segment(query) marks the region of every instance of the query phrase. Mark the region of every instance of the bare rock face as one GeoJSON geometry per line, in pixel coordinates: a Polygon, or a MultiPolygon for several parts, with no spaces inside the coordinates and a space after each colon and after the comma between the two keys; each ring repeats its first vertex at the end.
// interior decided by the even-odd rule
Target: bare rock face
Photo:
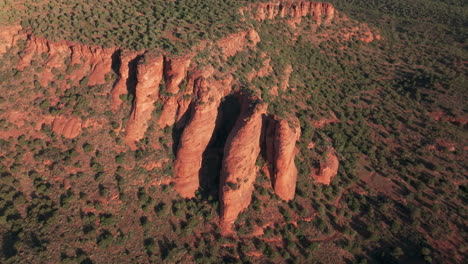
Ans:
{"type": "Polygon", "coordinates": [[[128,82],[132,81],[129,80],[130,74],[130,68],[133,62],[138,59],[139,54],[135,52],[124,50],[122,50],[119,55],[120,59],[120,66],[118,71],[119,75],[119,78],[116,83],[112,90],[111,94],[112,102],[111,107],[113,111],[116,111],[122,103],[120,96],[128,93],[128,82]]]}
{"type": "Polygon", "coordinates": [[[187,56],[176,58],[164,58],[164,76],[166,84],[166,93],[177,94],[179,91],[181,82],[186,78],[187,74],[188,67],[190,66],[192,56],[187,56]]]}
{"type": "Polygon", "coordinates": [[[26,67],[30,65],[35,56],[47,55],[47,60],[43,68],[48,74],[54,68],[62,68],[68,66],[74,66],[75,69],[67,75],[75,83],[81,80],[85,77],[88,77],[88,85],[105,84],[105,75],[111,71],[112,59],[112,55],[116,49],[114,48],[104,48],[78,44],[66,41],[56,42],[51,42],[46,39],[32,36],[28,36],[27,45],[23,53],[17,66],[18,70],[22,70],[26,67]],[[71,58],[71,62],[65,62],[71,58]]]}
{"type": "Polygon", "coordinates": [[[260,139],[262,128],[262,117],[266,113],[267,105],[260,102],[243,102],[240,115],[227,139],[224,151],[220,183],[221,219],[221,227],[224,233],[230,233],[232,225],[240,213],[247,208],[251,201],[252,192],[257,170],[255,163],[260,152],[260,139]]]}
{"type": "Polygon", "coordinates": [[[191,116],[182,134],[179,145],[176,160],[174,163],[175,189],[182,197],[189,198],[194,197],[196,191],[199,187],[199,172],[202,165],[202,160],[203,154],[209,143],[215,128],[219,105],[227,90],[230,90],[232,77],[218,83],[208,81],[203,77],[201,77],[194,82],[194,88],[199,99],[195,102],[191,112],[191,116]]]}
{"type": "Polygon", "coordinates": [[[225,57],[230,57],[243,50],[250,46],[254,46],[261,40],[258,34],[253,28],[249,31],[241,32],[234,34],[232,34],[218,41],[218,45],[223,51],[225,57]]]}
{"type": "Polygon", "coordinates": [[[52,130],[57,134],[69,139],[74,138],[80,135],[82,127],[82,121],[80,118],[76,117],[67,117],[62,115],[55,118],[52,124],[52,130]]]}
{"type": "Polygon", "coordinates": [[[173,95],[168,97],[169,98],[165,98],[165,100],[161,114],[159,117],[158,122],[157,122],[160,128],[165,128],[165,127],[173,125],[175,122],[177,111],[179,106],[177,101],[177,97],[173,95]]]}
{"type": "Polygon", "coordinates": [[[163,56],[161,55],[148,53],[144,55],[137,67],[137,84],[135,94],[135,98],[131,115],[127,124],[125,140],[127,144],[134,148],[136,142],[142,139],[148,127],[148,121],[151,119],[152,113],[155,107],[154,104],[159,98],[159,85],[163,77],[163,56]]]}
{"type": "Polygon", "coordinates": [[[169,126],[172,126],[176,122],[176,118],[179,107],[179,103],[178,102],[181,95],[178,94],[180,90],[180,86],[183,81],[187,78],[187,72],[191,62],[192,55],[187,55],[182,57],[176,58],[170,58],[166,57],[164,60],[164,75],[167,98],[164,101],[163,109],[158,121],[158,125],[162,128],[169,126]]]}
{"type": "Polygon", "coordinates": [[[314,171],[312,171],[312,176],[315,180],[315,182],[325,184],[325,185],[329,185],[334,177],[336,176],[338,171],[339,165],[339,161],[336,155],[336,151],[331,147],[327,150],[327,155],[324,161],[321,161],[320,164],[319,168],[314,171]]]}
{"type": "Polygon", "coordinates": [[[272,2],[253,4],[249,7],[253,12],[255,17],[254,18],[260,21],[275,19],[276,17],[287,18],[299,19],[306,16],[311,15],[312,17],[317,23],[319,25],[323,23],[328,24],[334,19],[336,11],[332,4],[326,3],[317,2],[299,1],[288,1],[284,1],[272,2]]]}
{"type": "Polygon", "coordinates": [[[288,201],[294,199],[297,177],[297,169],[294,160],[296,153],[296,149],[295,145],[300,136],[300,126],[298,118],[294,118],[290,123],[287,119],[277,120],[272,120],[274,131],[273,139],[267,145],[267,153],[271,153],[269,158],[272,158],[271,165],[273,168],[272,181],[275,192],[281,199],[288,201]]]}

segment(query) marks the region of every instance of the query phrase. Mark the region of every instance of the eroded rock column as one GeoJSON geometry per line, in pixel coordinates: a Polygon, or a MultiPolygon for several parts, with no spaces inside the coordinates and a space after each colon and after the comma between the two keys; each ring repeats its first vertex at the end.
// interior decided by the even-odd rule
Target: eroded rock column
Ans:
{"type": "Polygon", "coordinates": [[[273,145],[266,149],[273,152],[273,158],[271,166],[273,167],[272,183],[276,194],[282,199],[288,201],[294,198],[297,179],[297,169],[294,161],[296,153],[296,141],[299,140],[300,134],[300,126],[298,118],[293,118],[295,119],[287,120],[283,119],[278,121],[274,120],[275,127],[273,141],[271,142],[273,145]]]}
{"type": "Polygon", "coordinates": [[[202,165],[203,154],[209,143],[215,128],[218,111],[221,99],[225,94],[215,86],[209,85],[205,78],[201,77],[195,81],[195,89],[197,92],[198,99],[191,111],[191,116],[183,132],[180,140],[176,159],[174,163],[175,189],[183,198],[190,198],[195,196],[195,192],[199,187],[199,172],[202,165]]]}
{"type": "Polygon", "coordinates": [[[240,115],[233,129],[228,137],[224,150],[224,155],[220,183],[221,221],[221,227],[224,232],[230,232],[232,225],[240,213],[247,208],[251,201],[253,186],[257,172],[256,161],[260,151],[260,139],[262,128],[262,116],[266,113],[267,105],[261,102],[243,102],[240,115]]]}
{"type": "Polygon", "coordinates": [[[152,113],[155,107],[154,104],[158,99],[159,93],[159,85],[163,76],[163,56],[155,54],[145,54],[141,60],[137,67],[137,84],[135,94],[135,99],[132,112],[129,119],[126,130],[126,135],[125,139],[126,143],[132,147],[135,147],[135,143],[143,138],[148,126],[148,122],[151,118],[152,113]]]}

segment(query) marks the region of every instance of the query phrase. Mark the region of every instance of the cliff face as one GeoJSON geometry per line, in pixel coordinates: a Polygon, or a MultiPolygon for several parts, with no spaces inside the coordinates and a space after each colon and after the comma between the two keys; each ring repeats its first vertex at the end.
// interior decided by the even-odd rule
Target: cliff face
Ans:
{"type": "Polygon", "coordinates": [[[191,116],[184,130],[180,141],[176,159],[174,163],[174,174],[176,186],[175,188],[182,197],[189,198],[194,197],[196,191],[199,187],[200,169],[202,165],[202,160],[203,154],[209,143],[215,128],[218,114],[218,109],[222,98],[230,91],[232,78],[228,78],[220,82],[215,83],[209,82],[204,78],[200,77],[195,82],[195,86],[196,94],[199,99],[195,103],[191,111],[191,116]]]}
{"type": "Polygon", "coordinates": [[[266,112],[267,105],[262,103],[254,102],[243,102],[240,115],[233,129],[229,135],[225,145],[220,184],[221,218],[221,224],[223,231],[229,232],[232,225],[241,211],[246,209],[250,203],[257,170],[255,163],[260,152],[260,139],[262,128],[262,120],[263,116],[266,112]]]}
{"type": "MultiPolygon", "coordinates": [[[[44,53],[47,57],[45,65],[41,65],[44,72],[43,77],[53,75],[51,72],[52,68],[61,69],[72,66],[74,69],[70,71],[68,76],[75,84],[85,77],[89,77],[88,84],[90,85],[105,84],[105,75],[111,71],[112,60],[112,56],[116,48],[105,49],[100,47],[95,47],[68,42],[64,41],[55,43],[42,38],[37,38],[33,36],[28,36],[26,49],[22,52],[21,58],[17,66],[17,70],[22,70],[26,67],[29,66],[36,56],[42,56],[44,53]]],[[[42,85],[46,86],[49,83],[47,78],[42,78],[42,85]]]]}
{"type": "MultiPolygon", "coordinates": [[[[191,62],[191,54],[183,57],[171,59],[166,57],[164,61],[164,75],[167,98],[165,100],[162,112],[160,116],[158,121],[158,125],[162,128],[168,126],[172,126],[176,121],[176,117],[179,106],[178,102],[181,96],[176,95],[179,93],[181,83],[186,79],[188,70],[191,62]]],[[[183,89],[187,89],[186,85],[183,89]]]]}
{"type": "Polygon", "coordinates": [[[135,143],[143,138],[148,126],[148,122],[151,118],[152,113],[155,108],[154,104],[159,98],[159,85],[163,77],[163,56],[155,54],[145,54],[137,66],[137,84],[135,92],[135,100],[133,105],[133,109],[127,124],[125,142],[133,147],[135,143]]]}
{"type": "Polygon", "coordinates": [[[277,17],[285,18],[298,19],[310,15],[317,23],[319,25],[323,23],[328,24],[334,19],[336,11],[332,4],[326,3],[302,1],[284,1],[280,2],[273,2],[253,4],[246,9],[251,11],[255,19],[259,21],[263,21],[267,19],[271,20],[277,17]]]}
{"type": "Polygon", "coordinates": [[[170,59],[166,57],[164,60],[164,76],[166,84],[166,92],[172,94],[177,94],[181,88],[179,86],[186,77],[188,69],[190,65],[192,56],[188,55],[183,57],[170,59]]]}
{"type": "MultiPolygon", "coordinates": [[[[297,170],[294,160],[296,153],[295,145],[301,135],[298,118],[282,119],[267,117],[267,108],[260,98],[245,95],[233,88],[240,83],[231,76],[236,69],[198,65],[195,59],[196,52],[173,58],[170,54],[131,51],[114,48],[105,49],[63,41],[55,43],[26,34],[18,34],[20,27],[12,27],[0,31],[0,55],[13,45],[18,38],[27,39],[26,47],[22,52],[17,68],[21,70],[31,65],[38,56],[47,57],[39,80],[44,87],[55,78],[52,69],[60,69],[75,86],[82,78],[88,77],[88,85],[106,84],[106,75],[114,70],[119,75],[111,92],[111,109],[116,113],[122,103],[120,96],[134,92],[134,100],[129,119],[125,126],[125,141],[132,149],[136,149],[136,142],[144,138],[157,102],[162,104],[162,110],[156,121],[160,129],[171,126],[182,132],[177,148],[174,163],[174,179],[176,191],[184,198],[192,198],[199,187],[204,155],[216,134],[218,123],[227,121],[219,120],[221,103],[226,96],[234,94],[241,99],[241,116],[231,119],[236,122],[233,128],[231,122],[223,140],[223,145],[219,146],[218,160],[222,160],[220,175],[219,194],[221,206],[221,219],[223,230],[228,232],[239,214],[249,206],[257,169],[255,163],[262,147],[264,145],[273,188],[280,198],[287,201],[294,198],[297,176],[297,170]]],[[[286,0],[279,2],[253,4],[241,10],[243,14],[248,14],[260,22],[267,19],[284,18],[297,22],[309,16],[319,24],[328,24],[337,21],[337,13],[331,4],[286,0]]],[[[253,29],[232,34],[211,44],[217,58],[222,65],[230,57],[249,49],[255,49],[260,40],[259,34],[253,29]]],[[[63,115],[52,120],[53,131],[67,138],[76,138],[87,120],[63,115]]],[[[331,150],[326,159],[312,175],[317,182],[328,184],[337,173],[339,164],[335,153],[331,150]]],[[[276,70],[271,64],[273,54],[261,54],[263,66],[250,72],[247,77],[249,81],[257,77],[266,77],[276,70]]],[[[270,91],[270,95],[276,96],[289,88],[289,79],[293,70],[292,64],[284,67],[282,79],[270,91]]],[[[351,38],[363,29],[357,28],[343,37],[351,38]]],[[[362,41],[372,41],[374,37],[368,30],[370,34],[363,37],[362,41]]]]}
{"type": "Polygon", "coordinates": [[[289,120],[270,120],[269,123],[269,140],[267,140],[266,148],[269,163],[272,168],[271,177],[273,186],[276,194],[282,199],[287,201],[294,199],[297,176],[297,169],[295,165],[294,160],[296,153],[296,141],[299,140],[300,134],[300,127],[298,118],[296,118],[289,120]],[[293,123],[291,128],[290,122],[293,123]]]}
{"type": "Polygon", "coordinates": [[[132,80],[130,74],[131,76],[131,70],[135,67],[138,60],[141,55],[136,52],[123,50],[118,53],[120,61],[119,63],[120,65],[118,71],[119,77],[111,93],[112,103],[111,107],[113,111],[116,111],[122,103],[121,96],[127,94],[129,87],[133,87],[136,83],[136,80],[132,80]]]}

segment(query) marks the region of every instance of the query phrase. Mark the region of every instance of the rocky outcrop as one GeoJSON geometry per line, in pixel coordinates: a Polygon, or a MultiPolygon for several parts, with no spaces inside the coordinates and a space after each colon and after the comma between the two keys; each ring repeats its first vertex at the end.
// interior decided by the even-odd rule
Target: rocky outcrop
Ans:
{"type": "Polygon", "coordinates": [[[336,176],[338,171],[339,165],[339,161],[337,157],[336,152],[331,146],[327,151],[326,153],[326,157],[324,160],[320,161],[319,167],[312,171],[312,176],[315,180],[315,182],[320,183],[327,185],[329,185],[334,177],[336,176]]]}
{"type": "Polygon", "coordinates": [[[55,118],[52,124],[52,130],[57,134],[69,139],[74,138],[80,135],[82,127],[82,121],[80,118],[76,117],[69,117],[61,115],[55,118]]]}
{"type": "Polygon", "coordinates": [[[73,67],[66,76],[75,83],[88,76],[88,85],[105,84],[105,75],[111,71],[112,59],[112,55],[116,49],[112,48],[104,49],[106,48],[88,46],[65,41],[59,42],[51,42],[43,38],[39,38],[29,35],[27,38],[27,45],[21,56],[20,60],[17,66],[17,70],[22,70],[26,67],[31,65],[36,56],[47,56],[45,63],[42,67],[43,70],[50,74],[52,68],[61,69],[65,69],[65,67],[73,67]],[[72,61],[68,62],[69,58],[72,61]]]}
{"type": "Polygon", "coordinates": [[[134,81],[128,78],[131,78],[130,73],[133,67],[135,67],[138,60],[140,54],[131,51],[123,50],[118,53],[120,61],[120,65],[118,71],[119,77],[112,90],[111,95],[112,102],[111,103],[111,107],[113,111],[116,111],[122,103],[121,96],[127,94],[129,86],[134,86],[135,84],[129,82],[134,81]]]}
{"type": "Polygon", "coordinates": [[[267,159],[269,161],[271,168],[270,173],[273,186],[276,194],[282,199],[288,201],[294,199],[297,176],[297,169],[294,160],[297,151],[295,145],[300,136],[300,126],[298,118],[295,118],[290,120],[283,119],[279,120],[271,119],[269,120],[266,145],[267,159]]]}
{"type": "Polygon", "coordinates": [[[186,78],[187,74],[188,66],[189,68],[191,62],[192,56],[188,55],[183,57],[175,58],[164,58],[164,77],[166,85],[166,92],[172,94],[177,94],[179,91],[181,82],[186,78]]]}
{"type": "Polygon", "coordinates": [[[218,110],[221,100],[231,90],[232,77],[223,80],[218,82],[214,81],[209,81],[202,76],[194,82],[196,94],[198,99],[195,103],[191,111],[190,119],[187,124],[183,132],[180,140],[176,158],[174,165],[175,189],[182,197],[189,198],[194,197],[196,191],[199,187],[199,174],[202,164],[203,153],[207,147],[213,134],[216,125],[216,121],[218,114],[218,110]]]}
{"type": "Polygon", "coordinates": [[[255,46],[260,40],[258,33],[253,29],[250,30],[229,35],[229,36],[222,39],[218,41],[218,45],[222,50],[225,57],[230,57],[245,49],[250,46],[251,47],[255,46]]]}
{"type": "Polygon", "coordinates": [[[178,94],[180,90],[180,86],[183,81],[187,79],[187,72],[190,65],[192,56],[190,54],[186,56],[177,58],[164,58],[164,73],[166,98],[165,98],[162,112],[158,120],[159,127],[164,128],[168,126],[172,126],[176,122],[176,118],[179,107],[179,102],[181,95],[178,94]]]}
{"type": "MultiPolygon", "coordinates": [[[[274,19],[278,17],[298,19],[310,15],[317,23],[319,25],[323,23],[328,24],[335,18],[336,11],[332,4],[327,3],[303,1],[279,1],[275,2],[270,2],[253,4],[246,9],[250,10],[254,18],[259,21],[263,21],[267,19],[274,19]]],[[[244,9],[242,13],[246,13],[244,9]]]]}
{"type": "Polygon", "coordinates": [[[173,125],[175,122],[177,111],[179,106],[177,100],[179,99],[175,96],[173,95],[166,98],[163,107],[161,114],[158,119],[158,124],[160,128],[165,128],[165,127],[173,125]]]}
{"type": "Polygon", "coordinates": [[[224,232],[230,232],[232,225],[237,218],[240,212],[246,209],[250,203],[257,170],[255,163],[260,152],[260,139],[262,128],[262,117],[266,113],[267,105],[261,102],[253,101],[244,101],[242,104],[241,113],[233,129],[229,135],[224,150],[224,155],[221,174],[220,185],[221,217],[221,225],[224,232]]]}
{"type": "Polygon", "coordinates": [[[163,56],[159,54],[146,53],[140,61],[137,67],[137,84],[135,92],[135,98],[132,111],[126,127],[126,131],[125,140],[127,144],[134,148],[136,142],[142,139],[148,127],[148,121],[151,119],[152,113],[155,108],[154,104],[159,98],[159,85],[163,77],[163,56]]]}

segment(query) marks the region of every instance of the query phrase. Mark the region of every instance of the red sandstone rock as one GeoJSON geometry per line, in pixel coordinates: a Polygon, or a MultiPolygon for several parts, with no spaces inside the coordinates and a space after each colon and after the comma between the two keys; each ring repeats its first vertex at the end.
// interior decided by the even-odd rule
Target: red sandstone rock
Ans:
{"type": "Polygon", "coordinates": [[[330,147],[327,152],[327,156],[326,156],[325,160],[320,162],[320,168],[317,170],[312,172],[312,175],[315,180],[315,182],[320,183],[327,185],[329,185],[334,177],[335,177],[338,171],[339,165],[339,161],[336,155],[336,153],[334,149],[330,147]]]}
{"type": "Polygon", "coordinates": [[[135,147],[135,143],[143,138],[148,126],[148,121],[151,119],[152,113],[155,107],[154,104],[158,99],[159,93],[159,84],[163,76],[163,59],[162,55],[150,54],[145,54],[141,61],[137,67],[137,84],[135,93],[135,99],[132,112],[127,125],[125,139],[126,143],[132,147],[135,147]]]}
{"type": "Polygon", "coordinates": [[[178,106],[177,97],[175,96],[169,96],[171,97],[167,98],[163,106],[163,108],[158,120],[158,124],[160,128],[165,128],[165,127],[173,125],[175,122],[178,106]]]}
{"type": "Polygon", "coordinates": [[[294,118],[291,122],[293,123],[293,127],[290,126],[289,121],[284,119],[278,121],[274,121],[275,125],[275,131],[273,145],[274,155],[273,164],[274,173],[272,179],[275,192],[281,199],[288,201],[294,199],[297,176],[297,169],[294,160],[297,151],[295,145],[300,136],[300,126],[298,118],[294,118]]]}
{"type": "Polygon", "coordinates": [[[253,10],[255,18],[259,21],[263,21],[267,19],[274,19],[278,16],[282,18],[289,17],[297,20],[310,14],[316,22],[320,25],[324,21],[325,24],[329,24],[334,19],[336,11],[332,4],[326,3],[315,2],[299,1],[282,1],[280,2],[272,2],[252,4],[248,9],[253,10]]]}
{"type": "Polygon", "coordinates": [[[245,32],[241,32],[234,34],[232,34],[218,41],[218,46],[222,49],[225,56],[230,57],[241,51],[245,49],[249,46],[254,46],[261,40],[258,34],[253,28],[249,31],[245,32]]]}
{"type": "Polygon", "coordinates": [[[82,121],[80,118],[76,117],[67,117],[62,115],[55,118],[52,124],[52,129],[56,134],[64,136],[65,138],[69,138],[69,139],[77,137],[81,133],[82,125],[82,121]]]}
{"type": "Polygon", "coordinates": [[[218,110],[221,100],[225,95],[226,89],[230,90],[232,77],[227,79],[220,83],[211,83],[202,77],[195,81],[195,89],[197,94],[198,100],[195,104],[191,112],[191,116],[184,130],[180,140],[176,161],[174,163],[175,189],[182,197],[189,198],[194,197],[196,191],[199,187],[199,173],[202,163],[202,155],[209,143],[215,128],[218,110]]]}
{"type": "Polygon", "coordinates": [[[233,129],[228,137],[224,150],[224,155],[220,183],[221,219],[221,225],[223,232],[229,233],[234,222],[240,213],[247,208],[250,203],[253,189],[253,184],[256,178],[257,168],[255,164],[260,151],[260,138],[262,127],[262,117],[266,113],[267,105],[260,102],[243,102],[242,105],[241,113],[233,129]]]}
{"type": "Polygon", "coordinates": [[[51,42],[43,38],[38,38],[34,36],[28,36],[27,45],[21,56],[21,57],[16,69],[21,70],[30,65],[35,56],[47,55],[47,60],[44,65],[43,70],[50,72],[52,68],[64,68],[65,66],[80,65],[68,75],[69,79],[76,83],[86,77],[88,77],[88,85],[105,84],[105,75],[111,71],[112,55],[116,49],[112,48],[105,49],[100,47],[96,47],[73,43],[67,41],[55,42],[51,42]],[[64,62],[70,57],[72,62],[68,65],[64,62]]]}
{"type": "Polygon", "coordinates": [[[116,83],[112,90],[111,95],[112,100],[111,105],[112,111],[116,111],[122,102],[120,96],[128,93],[127,83],[129,76],[129,66],[132,60],[135,60],[139,54],[134,52],[124,50],[120,52],[120,58],[121,62],[119,70],[119,78],[116,83]]]}
{"type": "Polygon", "coordinates": [[[187,76],[187,71],[191,61],[192,55],[188,55],[186,56],[172,59],[170,58],[165,58],[164,63],[164,74],[166,89],[166,93],[170,96],[164,101],[163,109],[158,121],[158,125],[162,128],[165,128],[167,126],[172,126],[176,122],[176,118],[179,107],[178,101],[181,96],[175,94],[178,94],[180,90],[180,85],[187,76]]]}
{"type": "Polygon", "coordinates": [[[185,57],[173,58],[165,58],[164,63],[164,76],[166,84],[166,93],[177,94],[179,91],[181,82],[186,78],[188,68],[191,62],[192,56],[183,56],[185,57]]]}

